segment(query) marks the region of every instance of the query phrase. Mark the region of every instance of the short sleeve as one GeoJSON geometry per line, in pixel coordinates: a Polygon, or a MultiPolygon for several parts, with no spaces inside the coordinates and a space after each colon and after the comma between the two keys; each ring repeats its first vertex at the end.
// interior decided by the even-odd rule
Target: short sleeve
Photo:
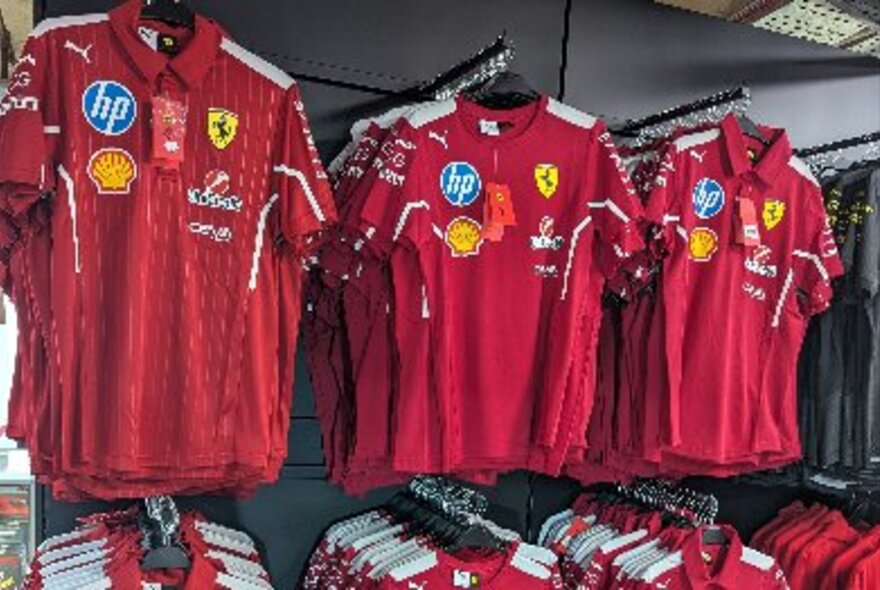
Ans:
{"type": "Polygon", "coordinates": [[[673,242],[681,226],[681,207],[677,197],[676,178],[677,150],[674,145],[670,145],[660,159],[653,182],[653,186],[647,197],[644,216],[646,221],[655,228],[648,247],[659,256],[670,251],[673,242]]]}
{"type": "Polygon", "coordinates": [[[378,150],[371,170],[358,187],[360,208],[353,213],[352,218],[373,245],[384,252],[401,244],[417,248],[425,241],[430,223],[430,205],[420,190],[420,154],[415,131],[404,119],[387,136],[378,150]]]}
{"type": "Polygon", "coordinates": [[[799,292],[802,311],[808,316],[823,312],[830,304],[833,293],[831,281],[844,273],[835,238],[827,218],[819,189],[812,184],[804,196],[803,216],[799,224],[800,228],[795,242],[796,246],[792,253],[792,279],[799,292]]]}
{"type": "Polygon", "coordinates": [[[0,199],[0,208],[19,212],[35,202],[42,190],[45,177],[44,166],[49,159],[47,133],[53,132],[46,115],[51,96],[48,87],[49,53],[45,36],[37,37],[31,36],[27,42],[7,86],[7,92],[0,101],[0,199]]]}
{"type": "Polygon", "coordinates": [[[585,177],[585,196],[601,246],[602,267],[610,277],[621,261],[643,248],[643,240],[638,228],[643,212],[638,196],[627,174],[625,166],[614,145],[610,134],[601,122],[597,122],[591,132],[590,140],[587,147],[585,177]]]}
{"type": "Polygon", "coordinates": [[[298,88],[294,85],[288,91],[285,101],[280,144],[274,166],[274,194],[278,195],[280,220],[279,226],[283,238],[291,244],[300,244],[303,238],[320,231],[335,222],[337,215],[328,178],[323,167],[312,136],[298,88]]]}

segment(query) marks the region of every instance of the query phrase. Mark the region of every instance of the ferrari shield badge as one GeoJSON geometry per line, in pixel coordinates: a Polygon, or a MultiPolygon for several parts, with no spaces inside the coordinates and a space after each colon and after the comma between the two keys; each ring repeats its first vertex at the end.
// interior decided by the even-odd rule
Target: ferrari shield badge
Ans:
{"type": "Polygon", "coordinates": [[[780,200],[768,200],[764,202],[762,215],[765,226],[767,230],[771,230],[774,228],[783,220],[786,206],[784,202],[780,200]]]}
{"type": "Polygon", "coordinates": [[[212,143],[217,149],[224,150],[232,143],[236,136],[239,120],[238,115],[226,109],[214,108],[208,110],[208,135],[212,143]]]}
{"type": "Polygon", "coordinates": [[[550,199],[556,193],[559,183],[559,170],[557,166],[552,164],[538,164],[535,169],[535,178],[538,189],[545,198],[550,199]]]}

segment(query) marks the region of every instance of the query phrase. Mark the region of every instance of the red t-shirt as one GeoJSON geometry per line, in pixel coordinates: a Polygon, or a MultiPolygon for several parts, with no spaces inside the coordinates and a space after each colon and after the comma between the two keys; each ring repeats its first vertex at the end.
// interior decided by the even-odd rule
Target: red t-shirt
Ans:
{"type": "MultiPolygon", "coordinates": [[[[60,417],[54,473],[88,473],[90,466],[118,472],[165,471],[169,494],[175,491],[172,474],[193,469],[215,470],[225,477],[239,465],[256,473],[278,462],[279,440],[286,438],[273,419],[285,410],[282,375],[293,376],[278,349],[290,349],[289,327],[280,325],[281,318],[297,321],[297,297],[281,298],[280,280],[298,279],[280,267],[299,264],[295,254],[307,248],[306,238],[336,218],[330,191],[310,134],[297,87],[287,75],[230,41],[215,23],[197,15],[194,31],[182,35],[153,21],[139,22],[140,3],[131,1],[105,14],[45,21],[32,33],[14,75],[28,84],[11,85],[0,124],[0,150],[9,155],[0,163],[1,209],[22,219],[43,189],[56,189],[47,231],[52,243],[50,265],[29,271],[47,277],[52,289],[39,313],[50,316],[52,357],[58,361],[56,378],[66,389],[62,407],[59,392],[52,395],[53,414],[60,417]],[[165,135],[161,146],[171,153],[184,152],[181,164],[164,166],[154,156],[153,124],[159,117],[154,95],[185,104],[184,136],[165,135]],[[175,35],[182,49],[173,58],[155,50],[158,35],[175,35]]],[[[112,493],[118,497],[162,493],[162,485],[126,488],[122,483],[112,493]]],[[[162,121],[181,117],[163,111],[162,121]]]]}
{"type": "Polygon", "coordinates": [[[832,295],[830,281],[843,271],[827,222],[819,186],[801,161],[793,157],[785,131],[765,129],[769,146],[744,136],[734,116],[729,116],[718,129],[678,138],[667,154],[646,210],[649,220],[666,226],[663,292],[665,314],[669,393],[681,409],[678,424],[682,444],[669,451],[671,460],[677,457],[720,464],[741,463],[763,453],[796,456],[799,451],[795,382],[796,361],[809,316],[826,309],[832,295]],[[750,205],[754,216],[745,226],[761,244],[747,247],[739,241],[746,232],[740,226],[740,213],[750,205]]]}
{"type": "MultiPolygon", "coordinates": [[[[811,540],[802,550],[794,554],[790,561],[789,567],[783,567],[792,588],[806,588],[816,580],[821,580],[827,575],[834,560],[861,538],[861,534],[846,522],[840,513],[836,513],[838,517],[829,522],[817,536],[811,540]]],[[[777,556],[778,561],[782,560],[777,556]]]]}
{"type": "Polygon", "coordinates": [[[773,558],[743,546],[735,530],[724,525],[723,530],[729,544],[719,546],[703,545],[701,531],[694,532],[682,545],[681,549],[661,564],[655,564],[642,573],[643,579],[632,587],[640,589],[689,590],[693,588],[735,588],[789,590],[783,571],[775,563],[773,558]]]}
{"type": "MultiPolygon", "coordinates": [[[[430,320],[431,377],[420,381],[433,381],[442,432],[444,469],[503,468],[527,464],[535,444],[553,448],[561,422],[574,341],[584,314],[593,314],[598,325],[600,295],[605,275],[642,242],[634,228],[641,209],[603,125],[595,119],[545,97],[537,103],[505,112],[490,111],[463,99],[442,102],[417,110],[397,130],[394,146],[377,166],[380,171],[360,215],[363,230],[389,244],[417,251],[421,273],[393,273],[396,288],[408,294],[424,291],[424,317],[430,320]],[[498,231],[489,220],[504,227],[498,231]]],[[[422,435],[407,417],[396,424],[398,440],[417,440],[422,435]]],[[[399,346],[402,367],[411,353],[423,358],[426,352],[399,346]]],[[[413,446],[399,445],[394,460],[407,459],[398,455],[413,446]]],[[[584,345],[595,347],[595,337],[584,345]]]]}
{"type": "Polygon", "coordinates": [[[524,590],[555,589],[559,587],[559,573],[557,565],[549,566],[532,560],[521,551],[519,543],[512,543],[508,549],[501,553],[484,556],[477,552],[463,552],[457,557],[438,552],[395,570],[383,578],[376,586],[379,590],[447,588],[482,588],[504,590],[516,588],[524,590]]]}
{"type": "Polygon", "coordinates": [[[771,539],[790,524],[807,512],[807,507],[800,501],[795,501],[794,503],[780,510],[777,516],[771,521],[756,532],[751,539],[750,545],[759,550],[766,552],[772,552],[767,547],[771,539]]]}
{"type": "MultiPolygon", "coordinates": [[[[857,570],[857,566],[866,560],[870,560],[880,549],[880,527],[876,527],[864,534],[861,539],[837,556],[832,562],[826,575],[820,581],[819,590],[835,590],[839,588],[859,588],[859,585],[849,586],[849,582],[857,583],[861,580],[851,578],[851,574],[857,570]]],[[[871,586],[861,586],[866,589],[871,586]]]]}

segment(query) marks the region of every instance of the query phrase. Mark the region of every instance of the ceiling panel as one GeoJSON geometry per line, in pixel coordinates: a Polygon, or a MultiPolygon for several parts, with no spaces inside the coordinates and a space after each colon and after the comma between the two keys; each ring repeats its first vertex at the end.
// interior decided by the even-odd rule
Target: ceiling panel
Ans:
{"type": "Polygon", "coordinates": [[[659,3],[686,9],[738,22],[747,23],[759,28],[813,42],[839,47],[855,52],[880,57],[880,0],[732,0],[713,2],[702,0],[654,0],[659,3]]]}

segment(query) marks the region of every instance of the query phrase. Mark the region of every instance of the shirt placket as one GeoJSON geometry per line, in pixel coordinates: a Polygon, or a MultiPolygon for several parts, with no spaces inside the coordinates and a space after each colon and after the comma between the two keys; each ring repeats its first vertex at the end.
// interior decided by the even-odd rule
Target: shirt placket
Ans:
{"type": "MultiPolygon", "coordinates": [[[[157,95],[186,105],[187,101],[186,93],[183,86],[175,74],[167,68],[158,74],[154,87],[157,95]]],[[[156,167],[155,171],[160,182],[174,181],[179,178],[179,171],[169,168],[156,167]]]]}

